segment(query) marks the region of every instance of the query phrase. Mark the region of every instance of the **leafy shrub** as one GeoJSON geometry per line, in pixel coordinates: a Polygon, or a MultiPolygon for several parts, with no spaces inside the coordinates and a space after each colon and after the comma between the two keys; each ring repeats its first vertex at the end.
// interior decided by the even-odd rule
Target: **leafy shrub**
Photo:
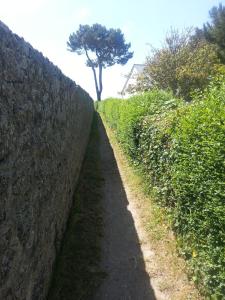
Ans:
{"type": "Polygon", "coordinates": [[[174,226],[179,236],[183,251],[186,256],[191,257],[191,263],[195,270],[195,275],[194,279],[198,282],[202,282],[211,294],[220,297],[225,296],[225,215],[224,211],[225,205],[225,163],[224,159],[225,149],[225,84],[216,89],[214,84],[203,96],[199,96],[194,103],[187,108],[185,113],[180,118],[173,133],[173,142],[174,162],[171,169],[172,177],[172,187],[176,204],[174,211],[174,226]]]}
{"type": "Polygon", "coordinates": [[[168,207],[172,211],[173,225],[181,252],[188,260],[193,270],[193,278],[205,293],[217,299],[222,299],[225,294],[225,215],[224,211],[225,197],[225,163],[224,159],[225,149],[225,84],[224,77],[219,76],[205,93],[195,96],[195,101],[190,104],[185,104],[168,93],[155,90],[141,95],[135,96],[127,100],[111,99],[102,102],[99,107],[99,111],[104,117],[106,121],[114,130],[119,141],[134,163],[140,165],[146,177],[149,187],[156,192],[156,199],[164,206],[168,207]]]}
{"type": "Polygon", "coordinates": [[[146,58],[145,67],[142,73],[137,76],[137,81],[126,90],[131,93],[150,90],[153,86],[164,90],[171,90],[173,94],[183,98],[187,101],[192,100],[192,93],[195,89],[202,90],[209,84],[210,78],[216,74],[216,70],[219,66],[220,60],[218,57],[218,50],[216,46],[199,37],[192,35],[192,28],[187,28],[181,32],[172,28],[166,36],[162,46],[159,48],[151,47],[151,53],[146,58]]]}
{"type": "Polygon", "coordinates": [[[140,95],[133,96],[127,100],[115,99],[110,98],[100,103],[98,110],[105,118],[110,127],[116,130],[118,140],[122,143],[125,150],[134,161],[136,161],[138,153],[138,141],[140,128],[140,124],[142,120],[145,116],[158,115],[163,114],[173,108],[176,108],[181,102],[181,101],[173,97],[171,93],[163,92],[165,91],[152,90],[151,92],[147,92],[140,95]]]}

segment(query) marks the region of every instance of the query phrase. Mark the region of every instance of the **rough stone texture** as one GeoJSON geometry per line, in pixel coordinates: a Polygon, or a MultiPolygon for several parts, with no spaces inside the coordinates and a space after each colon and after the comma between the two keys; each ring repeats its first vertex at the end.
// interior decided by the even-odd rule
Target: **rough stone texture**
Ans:
{"type": "Polygon", "coordinates": [[[60,70],[22,39],[12,33],[4,24],[0,22],[0,237],[0,299],[8,300],[15,299],[21,300],[26,299],[45,299],[48,289],[53,266],[56,254],[59,248],[72,202],[72,196],[78,177],[89,134],[93,110],[93,103],[89,95],[72,81],[63,75],[60,70]]]}

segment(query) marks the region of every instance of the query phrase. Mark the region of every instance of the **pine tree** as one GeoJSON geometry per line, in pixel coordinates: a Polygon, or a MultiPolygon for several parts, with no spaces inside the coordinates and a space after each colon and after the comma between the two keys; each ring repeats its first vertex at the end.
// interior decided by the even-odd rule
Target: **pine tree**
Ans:
{"type": "Polygon", "coordinates": [[[225,6],[224,6],[220,3],[218,7],[214,7],[210,10],[209,14],[211,19],[211,23],[207,22],[203,27],[203,32],[206,40],[218,46],[218,54],[221,60],[221,62],[225,64],[225,6]]]}

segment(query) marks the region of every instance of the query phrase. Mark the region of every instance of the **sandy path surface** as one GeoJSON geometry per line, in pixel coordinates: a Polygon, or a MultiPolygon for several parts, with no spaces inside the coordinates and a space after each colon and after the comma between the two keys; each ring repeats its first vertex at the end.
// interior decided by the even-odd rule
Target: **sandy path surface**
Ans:
{"type": "MultiPolygon", "coordinates": [[[[100,120],[99,122],[101,142],[100,146],[102,170],[105,182],[103,194],[104,220],[104,235],[102,249],[103,252],[102,265],[103,270],[108,274],[106,278],[95,296],[94,300],[129,300],[166,299],[162,296],[157,297],[152,287],[149,275],[146,269],[144,255],[140,245],[140,238],[143,239],[143,236],[140,237],[139,227],[135,215],[135,208],[132,204],[132,196],[124,185],[121,175],[120,169],[116,161],[115,157],[104,128],[100,120]]],[[[145,250],[145,255],[153,255],[147,246],[145,250]]]]}

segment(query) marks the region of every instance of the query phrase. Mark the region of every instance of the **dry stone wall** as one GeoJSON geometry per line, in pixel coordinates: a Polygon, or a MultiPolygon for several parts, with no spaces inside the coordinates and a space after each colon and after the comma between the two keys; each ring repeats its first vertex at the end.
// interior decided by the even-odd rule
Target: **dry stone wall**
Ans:
{"type": "Polygon", "coordinates": [[[93,102],[89,95],[72,81],[63,75],[60,70],[22,39],[10,31],[4,24],[0,22],[0,238],[0,299],[9,300],[13,299],[26,300],[45,299],[49,285],[55,258],[60,245],[71,205],[73,192],[77,181],[89,134],[93,111],[93,102]]]}

